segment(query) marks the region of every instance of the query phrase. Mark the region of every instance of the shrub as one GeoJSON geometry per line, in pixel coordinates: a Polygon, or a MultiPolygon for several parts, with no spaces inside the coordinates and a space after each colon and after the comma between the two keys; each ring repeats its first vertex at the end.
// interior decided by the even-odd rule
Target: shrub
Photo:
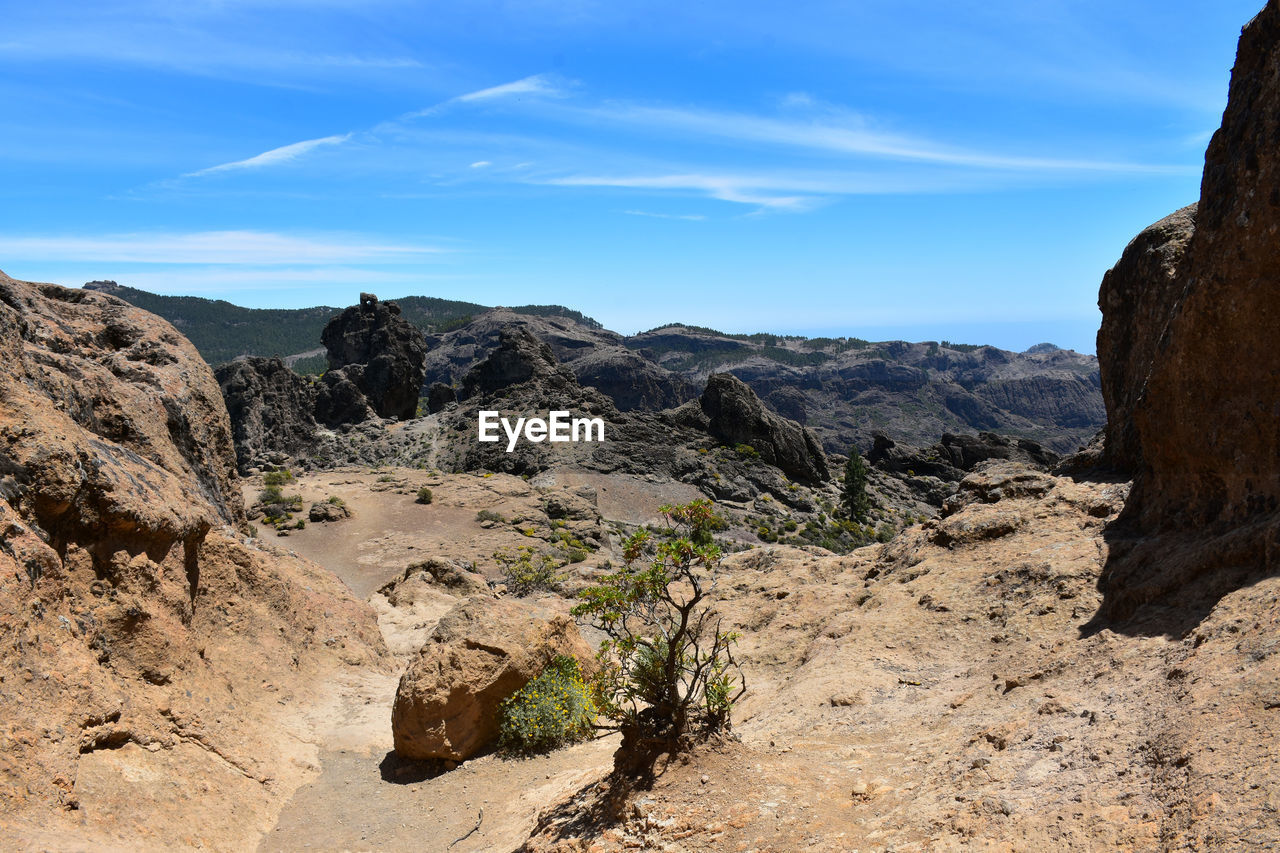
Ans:
{"type": "Polygon", "coordinates": [[[345,507],[345,501],[339,497],[335,496],[331,496],[327,498],[327,503],[340,507],[345,507]]]}
{"type": "Polygon", "coordinates": [[[525,754],[548,751],[561,746],[585,740],[591,735],[597,711],[582,676],[578,662],[570,656],[557,656],[538,676],[501,704],[499,748],[509,754],[525,754]]]}
{"type": "Polygon", "coordinates": [[[431,504],[433,500],[433,492],[428,486],[423,486],[417,490],[416,497],[416,503],[423,504],[431,504]]]}
{"type": "Polygon", "coordinates": [[[735,452],[740,456],[747,459],[758,459],[760,456],[759,452],[751,445],[743,443],[738,443],[734,448],[735,452]]]}
{"type": "Polygon", "coordinates": [[[390,483],[395,481],[394,475],[388,474],[383,474],[377,478],[377,482],[382,483],[390,483]]]}
{"type": "Polygon", "coordinates": [[[693,742],[729,727],[732,706],[745,690],[745,682],[731,652],[738,635],[724,630],[711,601],[721,554],[710,533],[721,522],[708,500],[698,500],[686,505],[662,507],[668,524],[655,545],[646,530],[637,531],[624,545],[625,567],[580,593],[581,601],[573,614],[586,618],[607,635],[598,655],[602,668],[594,683],[595,697],[601,712],[624,737],[615,757],[615,769],[628,776],[651,777],[658,755],[686,750],[693,742]]]}
{"type": "Polygon", "coordinates": [[[505,523],[506,519],[502,514],[488,509],[482,509],[476,513],[475,518],[476,522],[486,522],[505,523]]]}
{"type": "Polygon", "coordinates": [[[549,555],[537,553],[532,547],[522,546],[517,549],[515,555],[501,551],[493,553],[494,559],[504,566],[505,581],[508,591],[518,596],[523,596],[538,590],[556,591],[562,579],[558,573],[559,566],[554,558],[549,555]]]}
{"type": "Polygon", "coordinates": [[[264,485],[268,487],[278,487],[293,481],[294,478],[290,470],[285,469],[275,471],[267,472],[263,478],[264,485]]]}

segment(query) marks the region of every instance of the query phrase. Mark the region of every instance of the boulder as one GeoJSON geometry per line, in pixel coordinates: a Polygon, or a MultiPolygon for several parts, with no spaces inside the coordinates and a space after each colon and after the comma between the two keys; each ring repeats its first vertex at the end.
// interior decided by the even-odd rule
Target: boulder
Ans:
{"type": "Polygon", "coordinates": [[[425,646],[418,653],[399,682],[392,714],[394,749],[402,758],[462,761],[493,745],[499,732],[498,714],[501,703],[534,678],[558,655],[574,656],[586,672],[594,671],[594,656],[570,616],[537,610],[526,602],[474,595],[463,600],[441,619],[425,646]]]}
{"type": "Polygon", "coordinates": [[[815,437],[803,427],[766,410],[753,390],[732,374],[721,373],[710,376],[699,406],[708,419],[711,434],[728,445],[747,444],[754,448],[765,462],[777,467],[793,479],[806,483],[815,483],[829,479],[825,456],[815,437]]]}
{"type": "Polygon", "coordinates": [[[330,372],[342,372],[366,397],[370,407],[379,417],[409,419],[415,416],[425,372],[426,344],[421,332],[401,316],[400,308],[395,302],[379,302],[375,295],[361,294],[359,305],[348,308],[327,324],[322,334],[322,341],[327,350],[330,372]],[[350,370],[358,364],[360,370],[350,370]]]}
{"type": "Polygon", "coordinates": [[[317,425],[314,416],[316,391],[310,381],[292,370],[279,358],[248,357],[218,367],[215,372],[230,418],[238,466],[241,472],[264,465],[269,454],[284,453],[290,456],[305,454],[314,442],[317,425]]]}
{"type": "Polygon", "coordinates": [[[339,521],[351,517],[351,510],[344,505],[328,501],[312,503],[308,513],[308,520],[315,523],[323,523],[339,521]]]}

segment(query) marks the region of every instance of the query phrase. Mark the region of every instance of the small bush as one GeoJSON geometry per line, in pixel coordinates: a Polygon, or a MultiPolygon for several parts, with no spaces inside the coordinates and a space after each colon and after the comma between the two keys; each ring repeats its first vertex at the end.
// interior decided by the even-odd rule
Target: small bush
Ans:
{"type": "Polygon", "coordinates": [[[340,507],[345,507],[345,501],[339,497],[335,496],[331,496],[327,498],[327,503],[340,507]]]}
{"type": "Polygon", "coordinates": [[[293,481],[294,477],[289,469],[283,469],[277,471],[267,472],[263,478],[264,485],[268,487],[277,487],[293,481]]]}
{"type": "Polygon", "coordinates": [[[760,456],[759,452],[751,445],[743,443],[738,443],[734,448],[735,452],[740,456],[747,459],[758,459],[760,456]]]}
{"type": "Polygon", "coordinates": [[[482,509],[476,513],[475,520],[478,522],[486,522],[505,523],[506,519],[502,514],[488,509],[482,509]]]}
{"type": "Polygon", "coordinates": [[[387,483],[394,482],[395,478],[392,474],[383,474],[377,478],[377,482],[382,483],[387,483]]]}
{"type": "Polygon", "coordinates": [[[578,662],[573,657],[557,656],[540,674],[503,703],[500,710],[499,748],[509,754],[525,754],[548,751],[555,748],[587,739],[591,734],[597,713],[595,705],[583,680],[578,662]]]}
{"type": "Polygon", "coordinates": [[[417,490],[416,497],[416,503],[423,504],[431,504],[433,500],[433,492],[429,487],[423,486],[417,490]]]}
{"type": "Polygon", "coordinates": [[[559,567],[555,558],[547,554],[538,554],[532,547],[520,546],[514,555],[500,551],[494,553],[494,559],[503,565],[506,584],[509,592],[518,596],[524,596],[538,590],[553,591],[558,589],[561,579],[557,571],[559,567]]]}

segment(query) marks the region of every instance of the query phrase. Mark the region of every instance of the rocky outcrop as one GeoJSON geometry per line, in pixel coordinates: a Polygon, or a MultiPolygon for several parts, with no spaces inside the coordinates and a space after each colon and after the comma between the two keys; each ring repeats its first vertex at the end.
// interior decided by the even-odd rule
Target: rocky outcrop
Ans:
{"type": "Polygon", "coordinates": [[[710,377],[699,404],[708,419],[711,435],[731,445],[746,444],[755,449],[766,462],[777,467],[793,479],[806,483],[816,483],[829,478],[824,454],[816,439],[803,427],[767,411],[755,393],[744,383],[731,374],[715,374],[710,377]]]}
{"type": "Polygon", "coordinates": [[[392,723],[395,752],[403,758],[461,761],[494,744],[498,733],[498,713],[501,703],[535,677],[559,654],[577,658],[586,673],[594,671],[595,659],[570,616],[540,612],[525,602],[474,595],[462,601],[440,620],[432,635],[400,680],[393,709],[392,723]]]}
{"type": "Polygon", "coordinates": [[[321,339],[327,350],[330,372],[344,374],[366,397],[370,407],[379,417],[407,419],[414,417],[425,373],[426,344],[420,331],[400,316],[400,307],[393,302],[379,302],[373,294],[361,294],[359,305],[350,307],[326,326],[321,339]]]}
{"type": "Polygon", "coordinates": [[[1126,248],[1117,264],[1104,275],[1098,299],[1103,318],[1097,341],[1103,397],[1107,408],[1106,455],[1115,468],[1133,475],[1142,461],[1134,415],[1156,357],[1157,349],[1186,283],[1182,268],[1185,253],[1195,229],[1196,205],[1192,204],[1172,214],[1141,232],[1126,248]]]}
{"type": "Polygon", "coordinates": [[[609,396],[620,411],[656,411],[675,407],[696,397],[697,393],[692,383],[625,348],[596,349],[572,361],[568,365],[580,384],[592,387],[609,396]]]}
{"type": "Polygon", "coordinates": [[[228,417],[212,372],[189,343],[167,323],[106,294],[13,281],[0,273],[0,573],[7,579],[0,587],[0,716],[5,722],[5,747],[0,753],[0,804],[8,846],[42,848],[128,846],[245,848],[272,824],[273,811],[303,779],[274,721],[281,703],[298,697],[308,682],[346,664],[384,667],[387,656],[371,612],[331,576],[304,561],[262,548],[239,532],[245,523],[228,417]],[[174,790],[200,790],[199,799],[172,798],[174,790]]]}
{"type": "Polygon", "coordinates": [[[1103,292],[1107,329],[1134,326],[1130,345],[1108,346],[1107,396],[1121,460],[1141,460],[1122,523],[1112,533],[1111,559],[1100,583],[1107,599],[1100,618],[1151,617],[1159,605],[1177,601],[1176,618],[1146,630],[1184,631],[1222,593],[1280,565],[1280,353],[1275,344],[1280,323],[1280,149],[1280,4],[1272,0],[1242,32],[1223,122],[1209,146],[1194,227],[1179,266],[1176,247],[1190,229],[1190,222],[1164,228],[1171,237],[1154,234],[1146,241],[1174,249],[1157,250],[1147,278],[1129,289],[1137,294],[1126,299],[1113,279],[1103,292]],[[1126,435],[1123,421],[1131,416],[1135,429],[1126,435]]]}
{"type": "Polygon", "coordinates": [[[230,419],[238,464],[241,471],[275,462],[279,453],[291,456],[306,453],[314,442],[317,425],[314,416],[316,392],[312,383],[286,366],[280,358],[249,357],[220,366],[215,372],[230,419]]]}
{"type": "Polygon", "coordinates": [[[524,328],[517,327],[501,332],[499,346],[469,371],[463,379],[459,393],[460,398],[467,399],[479,395],[493,394],[509,387],[532,381],[555,388],[566,388],[577,383],[570,372],[561,369],[549,345],[524,328]]]}

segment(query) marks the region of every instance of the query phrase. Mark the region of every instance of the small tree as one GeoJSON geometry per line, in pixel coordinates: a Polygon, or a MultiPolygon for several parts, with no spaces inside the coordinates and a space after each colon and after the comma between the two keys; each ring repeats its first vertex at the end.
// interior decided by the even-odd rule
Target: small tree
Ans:
{"type": "Polygon", "coordinates": [[[710,534],[721,522],[707,500],[699,500],[686,505],[661,508],[668,524],[655,543],[645,529],[637,532],[624,543],[624,567],[583,592],[573,614],[586,618],[608,635],[599,652],[601,670],[594,683],[598,709],[624,737],[615,758],[615,768],[629,775],[649,775],[658,755],[685,750],[693,741],[729,727],[732,707],[745,691],[745,681],[731,651],[739,635],[724,630],[712,603],[721,555],[710,534]]]}
{"type": "Polygon", "coordinates": [[[848,460],[845,467],[842,500],[843,507],[850,518],[862,522],[871,510],[871,500],[867,492],[867,469],[864,461],[856,446],[850,449],[848,460]]]}

